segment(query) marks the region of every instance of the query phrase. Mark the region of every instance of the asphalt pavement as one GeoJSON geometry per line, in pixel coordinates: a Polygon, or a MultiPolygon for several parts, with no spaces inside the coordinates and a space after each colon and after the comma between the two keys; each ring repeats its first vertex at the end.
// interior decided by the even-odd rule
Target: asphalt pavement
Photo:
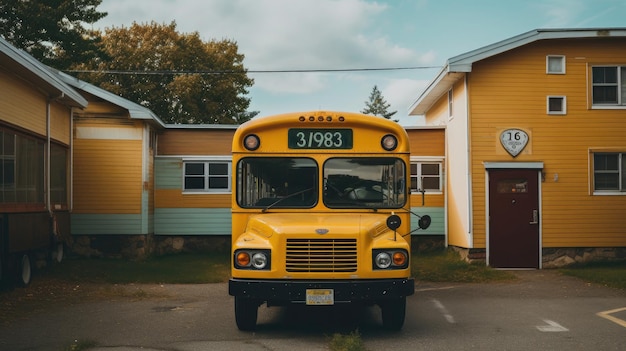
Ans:
{"type": "Polygon", "coordinates": [[[375,307],[355,308],[350,306],[298,307],[287,308],[262,306],[259,310],[258,329],[254,332],[240,332],[234,322],[233,299],[228,293],[227,284],[176,285],[134,285],[116,286],[123,294],[103,294],[102,298],[89,298],[41,307],[0,326],[0,350],[59,351],[68,349],[68,345],[85,343],[92,344],[91,351],[117,351],[276,350],[328,350],[331,338],[335,333],[345,334],[358,331],[368,350],[419,349],[423,350],[478,349],[525,350],[531,349],[576,350],[592,349],[621,350],[626,344],[626,291],[586,283],[578,279],[561,275],[553,270],[514,271],[519,278],[511,282],[480,284],[437,283],[417,282],[415,294],[408,298],[406,324],[400,332],[389,332],[382,329],[379,309],[375,307]]]}

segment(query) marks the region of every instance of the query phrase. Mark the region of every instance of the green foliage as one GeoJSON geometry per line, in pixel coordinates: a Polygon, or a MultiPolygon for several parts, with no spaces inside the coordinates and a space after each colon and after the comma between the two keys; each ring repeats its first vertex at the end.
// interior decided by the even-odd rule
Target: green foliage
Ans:
{"type": "Polygon", "coordinates": [[[511,280],[515,279],[515,276],[509,272],[497,270],[490,267],[486,266],[484,262],[476,263],[469,263],[461,259],[456,252],[449,250],[444,250],[440,251],[427,253],[413,253],[412,258],[412,273],[416,280],[438,282],[471,282],[476,283],[511,280]]]}
{"type": "Polygon", "coordinates": [[[74,340],[71,344],[64,349],[66,351],[79,351],[88,350],[97,346],[98,345],[95,341],[87,340],[74,340]]]}
{"type": "Polygon", "coordinates": [[[57,69],[62,70],[69,68],[72,64],[88,60],[101,55],[97,46],[100,37],[98,32],[84,28],[84,24],[93,24],[108,14],[104,12],[99,12],[95,9],[103,0],[1,0],[0,5],[0,34],[14,46],[27,52],[41,62],[57,69]]]}
{"type": "Polygon", "coordinates": [[[333,335],[330,341],[329,348],[332,351],[362,351],[366,350],[358,330],[347,335],[337,333],[333,335]]]}
{"type": "Polygon", "coordinates": [[[211,124],[232,124],[241,123],[255,116],[259,112],[245,112],[250,104],[249,98],[245,97],[254,80],[247,77],[247,69],[243,66],[244,55],[239,53],[237,44],[229,40],[203,42],[198,32],[183,34],[177,32],[175,21],[168,25],[153,22],[149,24],[134,24],[130,27],[108,28],[102,36],[101,48],[110,59],[104,60],[97,58],[74,67],[80,78],[150,109],[166,123],[211,124]]]}
{"type": "MultiPolygon", "coordinates": [[[[382,117],[389,119],[398,112],[397,111],[389,112],[388,110],[390,106],[386,101],[375,84],[371,93],[368,101],[366,101],[366,108],[360,112],[364,114],[372,115],[382,117]]],[[[394,120],[397,122],[399,120],[394,120]]]]}
{"type": "Polygon", "coordinates": [[[158,283],[181,284],[193,284],[226,282],[230,274],[230,257],[228,253],[208,253],[206,254],[182,254],[159,256],[140,261],[132,261],[119,259],[87,258],[68,259],[58,265],[53,266],[45,273],[48,277],[71,282],[100,283],[158,283]]]}
{"type": "Polygon", "coordinates": [[[626,289],[626,260],[621,261],[607,262],[594,262],[574,265],[560,270],[563,274],[576,277],[588,282],[603,285],[609,287],[621,289],[626,289]]]}

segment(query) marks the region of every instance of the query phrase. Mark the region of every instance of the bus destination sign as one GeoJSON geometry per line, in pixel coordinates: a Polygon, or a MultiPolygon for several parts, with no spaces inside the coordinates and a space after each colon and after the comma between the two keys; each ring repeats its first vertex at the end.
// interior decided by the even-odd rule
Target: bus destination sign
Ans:
{"type": "Polygon", "coordinates": [[[288,129],[288,147],[291,149],[351,149],[353,145],[353,138],[352,129],[294,129],[288,129]]]}

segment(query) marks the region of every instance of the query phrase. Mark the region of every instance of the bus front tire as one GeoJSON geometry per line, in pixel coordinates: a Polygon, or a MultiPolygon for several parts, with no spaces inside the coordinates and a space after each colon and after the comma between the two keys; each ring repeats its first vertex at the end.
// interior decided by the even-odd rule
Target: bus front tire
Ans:
{"type": "Polygon", "coordinates": [[[257,321],[259,303],[252,299],[239,297],[235,297],[235,317],[237,326],[239,330],[244,331],[251,331],[255,329],[257,321]]]}
{"type": "Polygon", "coordinates": [[[403,326],[405,318],[406,312],[406,297],[401,297],[403,298],[381,302],[380,305],[382,316],[383,327],[388,330],[393,331],[399,331],[403,326]]]}
{"type": "Polygon", "coordinates": [[[32,276],[32,270],[30,258],[28,253],[24,253],[19,257],[17,264],[17,281],[18,285],[22,287],[26,287],[30,284],[32,276]]]}

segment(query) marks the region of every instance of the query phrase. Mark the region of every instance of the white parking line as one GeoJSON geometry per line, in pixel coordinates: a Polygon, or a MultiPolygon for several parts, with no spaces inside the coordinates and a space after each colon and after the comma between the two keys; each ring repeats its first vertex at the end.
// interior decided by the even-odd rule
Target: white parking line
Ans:
{"type": "Polygon", "coordinates": [[[562,326],[556,322],[551,320],[544,319],[543,321],[548,325],[536,326],[536,327],[539,331],[546,332],[565,332],[570,330],[562,326]]]}
{"type": "Polygon", "coordinates": [[[436,308],[439,309],[442,314],[446,320],[447,321],[452,324],[456,323],[455,322],[454,317],[449,313],[445,307],[440,301],[436,299],[432,299],[433,302],[436,308]]]}
{"type": "Polygon", "coordinates": [[[599,311],[596,315],[609,320],[621,326],[626,328],[626,320],[621,319],[613,316],[611,316],[611,314],[619,312],[626,310],[626,307],[622,308],[620,308],[612,310],[600,312],[599,311]]]}

